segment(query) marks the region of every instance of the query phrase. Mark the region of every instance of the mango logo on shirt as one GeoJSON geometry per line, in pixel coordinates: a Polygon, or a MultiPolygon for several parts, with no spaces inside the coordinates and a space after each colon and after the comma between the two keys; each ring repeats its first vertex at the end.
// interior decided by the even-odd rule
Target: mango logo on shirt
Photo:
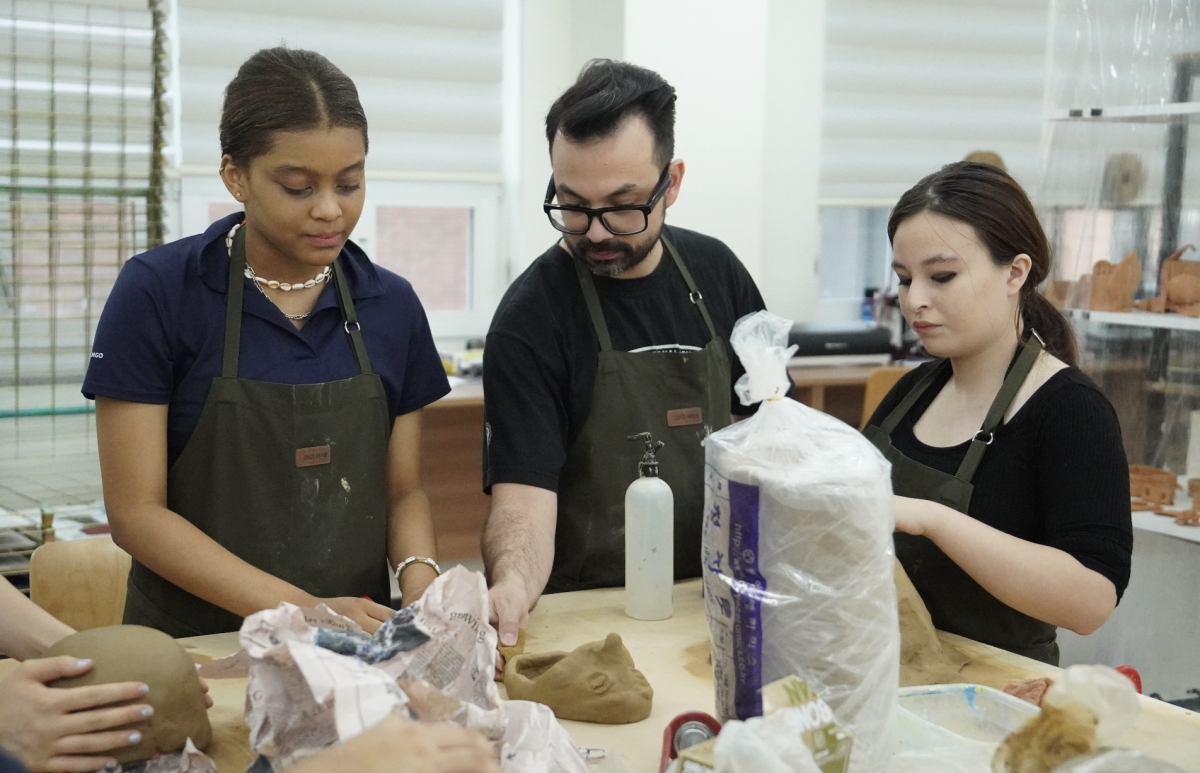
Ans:
{"type": "Polygon", "coordinates": [[[102,359],[105,355],[101,352],[94,351],[89,354],[92,359],[102,359]]]}

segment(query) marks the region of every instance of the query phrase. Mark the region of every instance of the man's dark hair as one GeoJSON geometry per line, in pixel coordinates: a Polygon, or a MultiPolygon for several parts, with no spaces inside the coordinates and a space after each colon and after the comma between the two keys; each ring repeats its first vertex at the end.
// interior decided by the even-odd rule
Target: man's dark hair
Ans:
{"type": "Polygon", "coordinates": [[[575,83],[556,100],[546,117],[546,133],[551,149],[558,131],[568,140],[575,143],[597,140],[609,137],[628,116],[636,114],[644,118],[654,138],[656,165],[663,169],[674,157],[675,90],[658,74],[648,69],[631,64],[607,59],[593,59],[584,65],[575,83]]]}
{"type": "Polygon", "coordinates": [[[236,165],[246,166],[255,158],[270,152],[276,132],[338,127],[361,131],[365,151],[368,145],[367,122],[353,81],[324,56],[316,52],[282,46],[258,51],[242,64],[233,80],[226,87],[219,131],[222,153],[230,155],[236,165]]]}

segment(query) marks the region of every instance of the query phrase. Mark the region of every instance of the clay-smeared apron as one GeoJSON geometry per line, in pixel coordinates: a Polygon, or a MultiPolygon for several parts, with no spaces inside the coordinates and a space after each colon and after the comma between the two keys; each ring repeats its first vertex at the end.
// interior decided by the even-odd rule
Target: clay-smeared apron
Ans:
{"type": "MultiPolygon", "coordinates": [[[[929,610],[935,627],[1054,665],[1058,664],[1059,650],[1056,641],[1056,627],[1012,609],[986,591],[927,537],[897,533],[894,538],[897,556],[929,610]]],[[[968,515],[973,489],[971,481],[996,431],[1043,347],[1036,334],[1031,334],[1011,367],[979,430],[972,440],[956,474],[952,475],[916,462],[898,451],[891,442],[891,433],[929,387],[951,367],[948,358],[936,364],[884,420],[881,426],[870,425],[864,432],[892,464],[893,491],[897,495],[934,501],[968,515]]]]}
{"type": "MultiPolygon", "coordinates": [[[[238,378],[245,259],[244,228],[236,233],[230,260],[222,375],[214,379],[199,421],[182,454],[168,470],[167,506],[231,552],[258,568],[319,597],[366,596],[388,605],[386,464],[391,425],[383,384],[371,368],[340,259],[334,263],[334,282],[343,322],[361,374],[348,379],[314,384],[280,384],[238,378]]],[[[155,627],[176,638],[239,630],[242,618],[184,591],[135,560],[129,577],[124,622],[155,627]]]]}
{"type": "Polygon", "coordinates": [[[624,585],[625,537],[624,495],[627,488],[637,477],[644,444],[627,440],[628,436],[647,431],[666,444],[658,454],[661,478],[670,485],[674,498],[674,578],[692,578],[701,574],[701,522],[704,498],[704,438],[730,424],[730,364],[724,341],[718,336],[701,294],[674,247],[663,237],[663,246],[679,270],[709,334],[709,343],[700,351],[672,352],[651,351],[627,352],[614,350],[591,273],[578,261],[574,261],[585,300],[600,346],[591,408],[586,423],[570,448],[560,478],[554,563],[546,592],[557,592],[624,585]]]}

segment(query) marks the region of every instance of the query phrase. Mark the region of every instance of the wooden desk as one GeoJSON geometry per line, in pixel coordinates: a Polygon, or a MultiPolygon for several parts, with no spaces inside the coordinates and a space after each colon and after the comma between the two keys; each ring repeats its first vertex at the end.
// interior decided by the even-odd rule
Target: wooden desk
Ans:
{"type": "Polygon", "coordinates": [[[791,367],[788,372],[796,386],[793,398],[814,408],[828,413],[857,428],[860,423],[867,378],[878,365],[857,365],[853,366],[813,367],[791,367]]]}
{"type": "Polygon", "coordinates": [[[421,451],[422,482],[430,503],[434,521],[439,558],[448,559],[476,558],[480,556],[480,536],[490,508],[490,498],[482,493],[481,460],[483,444],[483,388],[480,380],[476,379],[453,388],[450,394],[427,407],[423,415],[421,451]]]}
{"type": "MultiPolygon", "coordinates": [[[[568,721],[562,722],[577,743],[619,755],[629,773],[657,773],[663,730],[678,713],[693,710],[714,712],[714,698],[708,650],[708,636],[700,581],[689,581],[676,585],[674,616],[667,621],[647,622],[627,618],[623,612],[623,589],[609,589],[545,596],[532,614],[527,632],[527,650],[537,652],[572,649],[581,644],[603,638],[610,632],[620,632],[637,665],[656,690],[651,717],[633,725],[607,726],[568,721]]],[[[1117,745],[1138,749],[1193,773],[1200,773],[1200,715],[1143,696],[1141,717],[1117,745]]],[[[222,773],[242,773],[253,759],[248,748],[248,728],[243,717],[247,681],[243,679],[209,680],[215,706],[210,711],[215,740],[208,751],[222,773]]],[[[963,681],[1000,688],[1019,679],[1060,675],[1060,669],[943,632],[941,639],[957,647],[972,659],[962,674],[963,681]]],[[[233,653],[238,647],[235,633],[180,640],[199,663],[233,653]]],[[[8,660],[0,663],[0,678],[15,664],[8,660]]]]}

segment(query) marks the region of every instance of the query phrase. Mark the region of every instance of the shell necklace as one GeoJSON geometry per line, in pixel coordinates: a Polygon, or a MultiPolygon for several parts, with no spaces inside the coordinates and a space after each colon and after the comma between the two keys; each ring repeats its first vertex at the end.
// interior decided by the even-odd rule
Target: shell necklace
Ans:
{"type": "MultiPolygon", "coordinates": [[[[302,283],[290,283],[267,280],[256,275],[254,271],[247,262],[244,271],[245,278],[251,279],[257,289],[274,305],[279,306],[266,293],[264,287],[281,290],[287,292],[294,290],[311,288],[323,282],[328,282],[331,277],[331,269],[328,265],[315,277],[302,283]]],[[[226,238],[227,251],[232,261],[232,245],[234,236],[239,228],[245,223],[236,224],[229,232],[226,238]]],[[[306,319],[312,312],[297,315],[289,314],[280,310],[288,320],[298,321],[306,319]]]]}

